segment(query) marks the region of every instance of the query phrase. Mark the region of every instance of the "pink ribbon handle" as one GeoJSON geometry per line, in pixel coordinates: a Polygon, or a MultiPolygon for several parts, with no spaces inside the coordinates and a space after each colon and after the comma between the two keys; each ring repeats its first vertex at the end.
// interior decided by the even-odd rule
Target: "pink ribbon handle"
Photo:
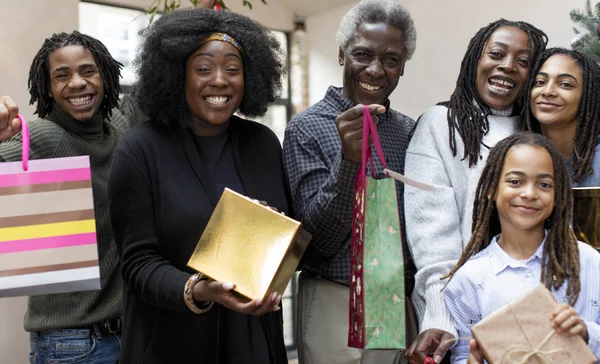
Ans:
{"type": "MultiPolygon", "coordinates": [[[[365,105],[364,114],[363,128],[365,128],[365,124],[367,124],[370,130],[370,134],[373,140],[373,143],[375,147],[377,154],[384,169],[387,169],[387,164],[386,164],[382,148],[377,130],[372,116],[368,105],[365,105]]],[[[363,147],[364,145],[364,138],[363,140],[363,147]]]]}
{"type": "Polygon", "coordinates": [[[26,171],[28,170],[28,166],[30,150],[30,136],[27,121],[19,113],[16,117],[20,120],[22,133],[22,162],[23,170],[26,171]]]}

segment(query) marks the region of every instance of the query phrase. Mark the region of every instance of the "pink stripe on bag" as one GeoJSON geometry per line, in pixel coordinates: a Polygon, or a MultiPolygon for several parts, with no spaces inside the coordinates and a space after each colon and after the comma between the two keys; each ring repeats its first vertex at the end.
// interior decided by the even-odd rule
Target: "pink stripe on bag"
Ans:
{"type": "Polygon", "coordinates": [[[0,187],[7,187],[25,185],[31,185],[53,183],[87,180],[91,180],[91,172],[89,168],[80,168],[78,169],[74,169],[55,171],[35,172],[14,174],[10,175],[5,175],[0,178],[0,187]]]}
{"type": "Polygon", "coordinates": [[[28,168],[30,149],[30,137],[28,125],[26,120],[18,113],[17,117],[20,121],[21,125],[22,141],[22,167],[24,171],[27,171],[29,167],[28,168]]]}
{"type": "Polygon", "coordinates": [[[96,232],[88,233],[41,238],[22,240],[4,242],[0,243],[0,254],[2,254],[40,250],[58,248],[77,246],[96,244],[96,232]]]}

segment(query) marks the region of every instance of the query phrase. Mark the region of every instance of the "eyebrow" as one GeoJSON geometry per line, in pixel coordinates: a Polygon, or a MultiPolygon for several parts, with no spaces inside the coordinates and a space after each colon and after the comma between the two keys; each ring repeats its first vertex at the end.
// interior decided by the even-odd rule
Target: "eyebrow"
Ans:
{"type": "MultiPolygon", "coordinates": [[[[491,43],[490,44],[489,46],[496,45],[500,45],[505,47],[508,48],[509,46],[508,44],[501,42],[497,42],[499,41],[491,43]]],[[[517,52],[521,53],[519,52],[525,52],[529,53],[529,49],[522,49],[517,52]]]]}
{"type": "MultiPolygon", "coordinates": [[[[71,67],[66,65],[62,66],[60,66],[56,68],[52,71],[52,73],[56,72],[65,71],[71,69],[71,67]]],[[[80,65],[76,68],[79,68],[96,67],[98,66],[92,63],[85,63],[80,65]]]]}
{"type": "MultiPolygon", "coordinates": [[[[558,75],[558,78],[565,77],[571,78],[576,81],[577,81],[577,78],[574,76],[568,73],[562,73],[558,75]]],[[[538,75],[543,75],[541,76],[549,77],[548,73],[544,72],[538,72],[538,75]]]]}
{"type": "MultiPolygon", "coordinates": [[[[526,177],[526,175],[524,172],[518,171],[509,171],[504,175],[507,176],[511,174],[514,174],[519,176],[526,177]]],[[[547,178],[554,179],[553,175],[551,174],[546,173],[542,173],[535,176],[538,178],[547,178]]]]}
{"type": "MultiPolygon", "coordinates": [[[[214,54],[213,53],[205,52],[198,52],[200,53],[196,53],[193,58],[201,57],[202,56],[214,58],[214,54]]],[[[233,57],[237,58],[241,60],[241,59],[237,54],[233,53],[226,53],[225,52],[224,57],[233,57]]]]}

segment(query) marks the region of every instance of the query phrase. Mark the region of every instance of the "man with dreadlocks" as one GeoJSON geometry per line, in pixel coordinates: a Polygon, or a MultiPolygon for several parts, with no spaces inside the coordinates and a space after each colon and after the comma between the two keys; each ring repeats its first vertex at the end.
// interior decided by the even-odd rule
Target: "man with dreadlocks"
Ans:
{"type": "MultiPolygon", "coordinates": [[[[29,297],[28,306],[24,322],[25,329],[31,333],[31,363],[44,363],[57,359],[65,360],[76,358],[85,363],[115,363],[119,356],[123,285],[119,267],[119,259],[109,218],[106,180],[112,153],[128,123],[121,114],[112,110],[117,106],[120,89],[119,82],[121,64],[112,58],[104,45],[96,39],[75,31],[71,33],[58,33],[45,40],[31,64],[28,84],[32,103],[37,103],[35,112],[41,119],[29,122],[31,159],[53,158],[90,155],[92,181],[102,287],[100,290],[36,296],[29,297]]],[[[21,143],[20,124],[16,118],[18,108],[10,97],[0,97],[0,157],[0,161],[16,161],[21,159],[21,143]]]]}
{"type": "Polygon", "coordinates": [[[525,99],[529,101],[529,107],[525,112],[524,121],[526,129],[541,133],[550,139],[567,160],[567,165],[575,187],[600,187],[600,153],[596,153],[600,140],[600,66],[590,57],[580,52],[561,48],[551,48],[542,53],[534,69],[526,90],[525,99]]]}
{"type": "MultiPolygon", "coordinates": [[[[292,119],[287,128],[283,146],[284,164],[297,216],[313,236],[303,260],[303,266],[299,281],[298,323],[297,331],[299,363],[391,363],[402,359],[399,351],[365,351],[349,348],[347,344],[348,324],[351,232],[354,196],[354,182],[361,163],[363,104],[368,104],[378,120],[377,128],[387,163],[392,170],[403,171],[405,151],[408,143],[408,136],[414,124],[413,120],[390,107],[389,96],[394,90],[403,74],[406,61],[410,60],[416,48],[416,28],[408,10],[396,0],[362,0],[342,18],[337,34],[339,49],[339,63],[343,68],[343,88],[330,87],[322,100],[292,119]]],[[[414,270],[406,248],[405,274],[410,277],[414,270]]],[[[383,178],[383,168],[376,157],[375,178],[383,178]]],[[[398,206],[402,212],[402,184],[398,183],[398,206]]],[[[407,282],[407,295],[411,295],[411,282],[407,282]]]]}
{"type": "Polygon", "coordinates": [[[417,269],[413,301],[419,317],[421,333],[406,353],[411,363],[422,364],[428,355],[439,364],[453,342],[456,333],[440,292],[442,285],[440,277],[448,272],[459,258],[471,235],[471,215],[475,188],[490,149],[499,141],[517,131],[519,127],[518,116],[524,106],[523,91],[535,59],[546,46],[547,40],[545,33],[527,23],[500,19],[479,30],[470,42],[462,62],[455,90],[449,101],[433,107],[421,116],[406,154],[406,175],[434,186],[434,194],[405,186],[405,212],[407,236],[417,269]]]}

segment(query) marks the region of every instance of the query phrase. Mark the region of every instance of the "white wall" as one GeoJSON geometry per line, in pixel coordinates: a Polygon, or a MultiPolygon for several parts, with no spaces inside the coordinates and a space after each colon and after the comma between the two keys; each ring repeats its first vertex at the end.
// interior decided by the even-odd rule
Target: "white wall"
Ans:
{"type": "MultiPolygon", "coordinates": [[[[520,20],[527,21],[546,32],[550,38],[549,45],[567,47],[574,34],[568,12],[574,8],[583,8],[585,0],[506,0],[501,2],[489,0],[405,0],[403,2],[411,12],[417,27],[417,49],[412,59],[406,65],[405,73],[396,90],[390,97],[392,107],[416,118],[428,108],[438,102],[447,100],[454,89],[461,61],[469,41],[478,29],[501,17],[511,20],[520,20]]],[[[335,42],[335,33],[340,19],[354,4],[307,18],[306,25],[309,48],[309,99],[311,104],[321,99],[328,85],[342,85],[342,71],[337,62],[337,46],[335,42]]]]}
{"type": "MultiPolygon", "coordinates": [[[[0,0],[0,95],[10,95],[20,107],[20,111],[26,119],[32,119],[34,108],[29,105],[29,94],[27,90],[27,82],[30,63],[45,39],[53,33],[62,31],[69,32],[78,29],[78,0],[0,0]]],[[[0,363],[20,364],[28,362],[29,344],[27,335],[23,329],[23,319],[26,306],[26,298],[0,298],[0,363]]],[[[269,0],[267,6],[255,0],[253,10],[242,7],[242,0],[227,0],[228,5],[235,11],[249,16],[273,29],[282,30],[293,30],[293,13],[275,0],[269,0]]],[[[106,3],[143,9],[150,4],[152,0],[111,0],[106,3]]]]}
{"type": "MultiPolygon", "coordinates": [[[[33,58],[46,38],[54,32],[71,31],[78,28],[77,0],[55,0],[49,1],[27,0],[14,1],[10,0],[1,0],[0,12],[0,95],[8,94],[19,104],[21,113],[27,118],[32,118],[34,109],[29,105],[29,94],[27,90],[27,83],[29,67],[33,58]]],[[[23,320],[27,300],[23,298],[2,298],[0,302],[0,363],[27,363],[29,350],[28,336],[23,329],[23,320]]]]}

